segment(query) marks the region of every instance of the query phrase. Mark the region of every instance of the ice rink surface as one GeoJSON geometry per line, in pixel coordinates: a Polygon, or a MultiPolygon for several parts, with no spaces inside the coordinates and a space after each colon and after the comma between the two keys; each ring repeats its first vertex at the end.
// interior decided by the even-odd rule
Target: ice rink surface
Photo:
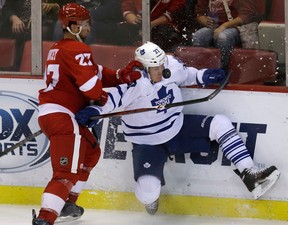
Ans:
{"type": "MultiPolygon", "coordinates": [[[[169,215],[159,214],[152,216],[149,215],[144,212],[112,211],[98,210],[86,209],[84,214],[82,218],[76,221],[63,223],[59,223],[57,224],[70,225],[288,225],[288,222],[284,221],[266,220],[252,219],[220,218],[216,217],[210,218],[206,217],[190,216],[169,215]]],[[[27,206],[5,205],[0,205],[0,210],[1,214],[0,218],[1,224],[10,225],[31,225],[32,215],[32,208],[35,208],[38,214],[39,206],[27,206]]]]}

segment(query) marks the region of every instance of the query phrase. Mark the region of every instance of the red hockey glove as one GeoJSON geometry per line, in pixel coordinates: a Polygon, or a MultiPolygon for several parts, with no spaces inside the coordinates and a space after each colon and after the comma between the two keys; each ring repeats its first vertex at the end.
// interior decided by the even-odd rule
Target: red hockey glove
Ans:
{"type": "Polygon", "coordinates": [[[127,66],[125,68],[119,69],[117,70],[116,75],[117,83],[120,84],[127,83],[131,83],[140,78],[141,77],[141,73],[139,71],[135,71],[136,68],[143,69],[143,67],[141,63],[137,61],[133,60],[134,61],[129,62],[127,66]]]}
{"type": "Polygon", "coordinates": [[[108,95],[103,89],[101,95],[96,101],[95,99],[95,105],[102,106],[103,106],[107,103],[108,99],[108,95]]]}

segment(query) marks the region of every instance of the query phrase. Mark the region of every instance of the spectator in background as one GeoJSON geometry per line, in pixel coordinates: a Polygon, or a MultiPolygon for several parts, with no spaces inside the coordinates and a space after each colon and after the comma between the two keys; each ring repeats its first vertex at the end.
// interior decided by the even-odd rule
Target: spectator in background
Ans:
{"type": "Polygon", "coordinates": [[[128,44],[134,44],[142,41],[141,33],[142,27],[142,1],[140,0],[121,0],[121,11],[124,21],[118,24],[118,28],[121,34],[123,34],[123,38],[122,39],[128,44]]]}
{"type": "MultiPolygon", "coordinates": [[[[6,1],[3,7],[3,22],[5,25],[1,33],[4,35],[5,34],[8,36],[22,35],[26,32],[26,39],[30,39],[31,27],[31,0],[6,0],[6,1]]],[[[42,0],[42,22],[43,26],[42,27],[43,31],[42,34],[43,40],[51,40],[51,32],[54,28],[54,25],[57,19],[57,14],[61,6],[71,1],[67,0],[42,0]]]]}
{"type": "Polygon", "coordinates": [[[26,40],[30,40],[30,32],[31,0],[6,0],[3,6],[2,11],[2,20],[1,18],[2,25],[0,33],[0,36],[4,38],[11,38],[16,40],[16,44],[15,63],[13,69],[18,70],[21,60],[25,42],[26,40]]]}
{"type": "Polygon", "coordinates": [[[70,2],[70,0],[42,0],[42,36],[43,40],[48,40],[48,41],[52,40],[53,33],[56,22],[58,19],[58,13],[61,7],[65,4],[70,2]]]}
{"type": "Polygon", "coordinates": [[[100,5],[97,7],[95,7],[90,10],[91,14],[92,21],[91,32],[87,39],[87,44],[95,43],[114,44],[120,44],[121,34],[117,33],[117,28],[118,24],[122,21],[122,17],[120,9],[120,0],[100,0],[100,5]]]}
{"type": "MultiPolygon", "coordinates": [[[[78,1],[76,0],[77,3],[85,6],[90,5],[86,7],[91,13],[92,21],[91,32],[86,40],[86,44],[100,43],[105,44],[128,45],[134,42],[131,40],[141,40],[140,36],[139,38],[138,26],[133,30],[134,25],[132,25],[123,20],[121,13],[120,6],[121,0],[103,0],[93,1],[86,0],[78,1]],[[130,32],[134,30],[136,32],[130,32]]],[[[61,37],[58,35],[54,35],[54,41],[61,37]]],[[[141,11],[142,4],[140,0],[140,9],[141,11]]],[[[133,3],[138,1],[131,1],[132,5],[133,3]]],[[[62,30],[61,32],[56,31],[62,35],[62,30]]]]}
{"type": "Polygon", "coordinates": [[[2,17],[2,10],[4,3],[5,5],[5,0],[0,0],[0,30],[1,32],[3,18],[2,17]]]}
{"type": "MultiPolygon", "coordinates": [[[[92,18],[92,23],[91,34],[87,37],[86,44],[98,43],[121,45],[129,45],[137,43],[142,40],[141,36],[142,6],[142,0],[109,0],[103,1],[100,0],[100,5],[91,9],[90,10],[92,18]]],[[[158,44],[166,51],[173,51],[174,47],[179,45],[182,41],[182,37],[181,33],[183,28],[181,26],[183,19],[186,0],[172,0],[165,2],[159,0],[155,1],[151,0],[151,40],[158,44]]]]}
{"type": "Polygon", "coordinates": [[[193,33],[198,29],[199,29],[199,25],[197,22],[195,10],[195,5],[196,7],[197,0],[186,0],[184,11],[183,15],[181,17],[180,26],[182,29],[181,34],[182,32],[182,45],[184,45],[191,46],[191,42],[192,34],[193,33]]]}
{"type": "Polygon", "coordinates": [[[127,23],[135,25],[140,24],[141,24],[142,20],[142,1],[140,0],[121,0],[121,9],[123,16],[123,17],[127,23]]]}
{"type": "MultiPolygon", "coordinates": [[[[151,9],[151,13],[150,17],[151,21],[151,40],[165,50],[169,52],[173,51],[174,47],[179,45],[183,39],[182,35],[183,29],[182,24],[184,17],[184,12],[186,0],[173,0],[167,1],[155,0],[151,0],[150,3],[151,9]]],[[[122,30],[128,30],[120,33],[124,33],[130,37],[130,42],[141,41],[141,35],[138,35],[141,33],[142,11],[142,0],[121,0],[121,10],[124,20],[125,20],[122,24],[122,30]],[[123,24],[128,24],[131,26],[123,26],[123,24]]]]}
{"type": "Polygon", "coordinates": [[[90,11],[94,8],[98,8],[96,7],[100,6],[101,2],[103,2],[106,0],[76,0],[72,1],[69,2],[73,2],[75,1],[78,4],[85,6],[84,7],[90,11]]]}
{"type": "Polygon", "coordinates": [[[213,46],[219,48],[221,52],[221,58],[222,68],[227,69],[229,63],[230,57],[232,51],[234,46],[241,45],[241,41],[239,33],[237,27],[246,24],[256,21],[261,17],[257,12],[258,0],[227,0],[228,5],[230,9],[233,19],[229,21],[222,1],[223,0],[198,0],[196,7],[197,20],[202,27],[193,34],[192,35],[192,45],[195,46],[206,47],[213,46]]]}
{"type": "Polygon", "coordinates": [[[160,46],[164,51],[169,52],[173,52],[174,48],[179,45],[182,41],[182,37],[183,27],[180,26],[184,18],[184,12],[186,0],[172,0],[168,1],[154,0],[150,0],[151,6],[151,41],[160,46]]]}
{"type": "MultiPolygon", "coordinates": [[[[16,47],[15,66],[15,70],[18,70],[21,60],[24,47],[26,41],[31,39],[31,0],[6,0],[2,10],[2,27],[0,32],[0,36],[6,38],[11,38],[16,39],[16,47]]],[[[64,2],[68,2],[68,0],[42,0],[42,36],[43,40],[51,40],[54,27],[55,23],[57,19],[57,14],[60,8],[60,6],[64,4],[64,2]]]]}

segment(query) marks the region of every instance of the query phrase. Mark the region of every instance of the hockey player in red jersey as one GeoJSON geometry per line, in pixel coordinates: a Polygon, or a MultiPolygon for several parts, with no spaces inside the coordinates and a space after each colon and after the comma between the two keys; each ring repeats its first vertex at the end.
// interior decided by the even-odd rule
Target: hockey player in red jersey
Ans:
{"type": "Polygon", "coordinates": [[[101,88],[115,86],[122,83],[129,83],[134,81],[141,76],[139,72],[133,70],[134,67],[141,67],[140,63],[132,61],[124,68],[116,71],[97,64],[93,61],[91,50],[83,41],[90,31],[89,21],[90,17],[89,11],[82,6],[75,3],[67,3],[59,12],[59,19],[63,24],[64,39],[55,43],[49,51],[45,68],[45,75],[46,87],[39,91],[39,116],[38,121],[41,128],[50,141],[50,155],[53,172],[53,176],[46,187],[42,196],[41,208],[37,218],[34,209],[32,225],[53,225],[56,219],[77,219],[81,217],[84,211],[82,207],[76,205],[75,203],[85,184],[88,179],[90,172],[97,163],[100,156],[100,149],[96,139],[93,135],[87,128],[78,125],[75,119],[74,114],[87,105],[93,100],[98,102],[98,104],[104,105],[107,100],[107,93],[101,88]]]}

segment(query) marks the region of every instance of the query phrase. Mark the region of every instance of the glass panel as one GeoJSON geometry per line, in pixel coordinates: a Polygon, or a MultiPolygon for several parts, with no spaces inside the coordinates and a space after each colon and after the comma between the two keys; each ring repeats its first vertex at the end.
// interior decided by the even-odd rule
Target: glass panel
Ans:
{"type": "MultiPolygon", "coordinates": [[[[148,0],[137,0],[133,1],[121,0],[75,0],[73,1],[83,5],[91,12],[91,31],[84,43],[91,46],[93,53],[101,51],[94,46],[102,46],[102,57],[98,54],[94,56],[96,63],[103,64],[103,54],[114,56],[108,66],[116,62],[117,66],[122,65],[127,58],[120,56],[118,48],[112,46],[131,46],[129,53],[129,59],[133,59],[133,50],[142,43],[142,40],[150,40],[161,46],[166,52],[173,53],[189,65],[198,68],[204,68],[225,66],[232,74],[230,83],[235,84],[280,85],[286,85],[285,19],[284,0],[270,0],[244,1],[258,7],[244,23],[248,23],[255,20],[260,23],[257,28],[259,40],[259,49],[246,49],[241,43],[238,28],[225,29],[225,33],[233,37],[221,42],[221,38],[213,42],[211,37],[219,32],[219,28],[211,29],[203,36],[198,34],[203,31],[203,26],[207,25],[208,18],[221,24],[227,16],[224,6],[217,7],[223,11],[218,18],[216,14],[217,10],[204,11],[209,9],[209,0],[172,0],[168,2],[148,0]],[[201,13],[205,12],[203,17],[199,17],[201,13]]],[[[45,63],[50,44],[63,38],[63,31],[57,17],[58,10],[65,4],[72,1],[68,0],[57,1],[53,0],[42,0],[42,27],[43,53],[40,57],[42,46],[39,47],[41,35],[39,27],[41,20],[32,19],[32,22],[35,26],[33,36],[31,31],[31,3],[33,12],[39,12],[41,2],[33,0],[0,0],[0,50],[6,54],[0,54],[0,74],[4,71],[23,72],[30,75],[33,67],[35,74],[40,75],[40,67],[39,58],[43,58],[43,66],[45,63]]],[[[239,0],[226,0],[232,16],[236,21],[241,4],[239,0]]],[[[211,0],[211,8],[223,0],[211,0]]],[[[39,18],[38,14],[32,13],[32,18],[39,18]]]]}
{"type": "MultiPolygon", "coordinates": [[[[142,1],[136,1],[130,5],[126,1],[116,0],[103,1],[78,0],[77,3],[83,5],[90,11],[91,17],[91,32],[84,41],[91,49],[95,63],[114,69],[118,69],[123,67],[131,60],[133,60],[135,48],[142,42],[142,1]]],[[[60,41],[63,37],[63,30],[60,22],[56,21],[54,29],[54,34],[51,41],[60,41]]],[[[43,54],[47,56],[46,46],[49,45],[48,41],[43,41],[43,54]]]]}
{"type": "MultiPolygon", "coordinates": [[[[142,1],[136,1],[132,4],[128,4],[124,1],[118,0],[111,0],[109,1],[93,1],[93,5],[89,7],[91,14],[92,22],[91,29],[91,33],[85,42],[88,44],[96,44],[123,45],[134,45],[142,41],[141,34],[141,29],[142,25],[141,21],[142,11],[142,1]]],[[[90,2],[90,6],[92,1],[86,1],[81,4],[85,5],[85,2],[90,2]]]]}
{"type": "Polygon", "coordinates": [[[2,9],[1,7],[0,42],[1,54],[4,59],[0,59],[1,63],[0,70],[13,71],[19,71],[21,65],[21,61],[25,43],[26,41],[31,39],[31,1],[29,0],[18,1],[10,0],[2,1],[1,2],[2,9]],[[5,54],[2,53],[5,52],[5,54]]]}
{"type": "Polygon", "coordinates": [[[164,51],[174,53],[190,66],[195,67],[199,69],[204,67],[221,66],[231,73],[231,83],[240,84],[275,85],[286,85],[285,80],[285,13],[284,0],[252,0],[243,1],[235,0],[197,0],[183,0],[163,2],[155,1],[151,0],[151,40],[160,46],[164,51]],[[242,28],[244,35],[240,36],[240,28],[242,28]],[[211,56],[210,61],[206,58],[207,54],[211,56]],[[245,45],[244,38],[248,39],[245,45]],[[227,1],[227,5],[222,3],[227,1]],[[201,57],[204,53],[205,57],[201,57]]]}
{"type": "MultiPolygon", "coordinates": [[[[54,32],[56,28],[55,25],[58,19],[58,13],[63,4],[57,3],[63,1],[56,1],[46,0],[42,0],[42,40],[45,41],[52,41],[53,39],[54,32]]],[[[60,31],[62,32],[62,28],[60,31]]]]}

